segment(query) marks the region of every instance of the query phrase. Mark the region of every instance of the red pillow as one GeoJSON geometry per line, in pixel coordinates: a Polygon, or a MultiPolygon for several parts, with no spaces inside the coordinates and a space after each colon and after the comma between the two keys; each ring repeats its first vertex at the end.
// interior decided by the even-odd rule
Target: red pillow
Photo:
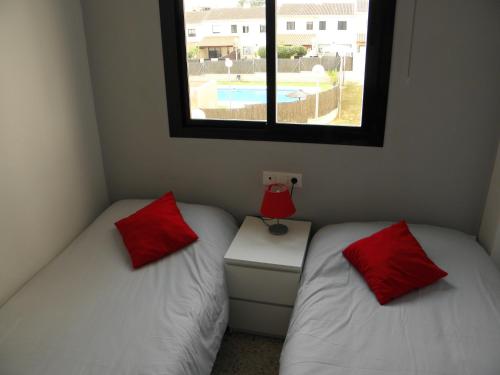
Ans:
{"type": "Polygon", "coordinates": [[[351,244],[343,251],[344,255],[363,277],[381,305],[386,303],[415,289],[427,286],[448,275],[430,260],[418,242],[409,230],[406,222],[402,221],[382,230],[368,237],[359,240],[351,244]]]}
{"type": "Polygon", "coordinates": [[[174,195],[170,192],[131,215],[115,223],[117,228],[121,234],[126,247],[129,253],[132,262],[133,268],[137,269],[142,266],[160,259],[169,254],[184,248],[198,239],[197,235],[185,222],[176,204],[174,195]]]}

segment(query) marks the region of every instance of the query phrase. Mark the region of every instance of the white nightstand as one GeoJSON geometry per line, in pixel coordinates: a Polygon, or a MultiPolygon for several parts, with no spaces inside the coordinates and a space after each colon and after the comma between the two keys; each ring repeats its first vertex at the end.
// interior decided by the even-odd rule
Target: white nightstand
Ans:
{"type": "Polygon", "coordinates": [[[285,336],[287,331],[297,292],[311,228],[311,222],[288,220],[279,220],[288,226],[289,230],[287,234],[280,236],[270,234],[267,227],[259,218],[247,216],[237,234],[225,256],[225,268],[230,300],[230,312],[229,325],[232,329],[273,336],[285,336]]]}

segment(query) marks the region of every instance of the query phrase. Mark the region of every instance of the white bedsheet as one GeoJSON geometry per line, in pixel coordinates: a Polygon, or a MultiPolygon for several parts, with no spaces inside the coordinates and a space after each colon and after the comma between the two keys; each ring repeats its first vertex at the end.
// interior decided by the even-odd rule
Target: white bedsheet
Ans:
{"type": "Polygon", "coordinates": [[[360,275],[342,256],[341,251],[352,242],[382,229],[387,223],[353,223],[328,226],[319,231],[313,239],[308,254],[300,288],[281,359],[280,374],[285,375],[313,374],[324,375],[500,375],[500,274],[484,251],[472,237],[453,230],[421,225],[410,225],[411,230],[433,261],[449,273],[448,277],[431,286],[411,293],[384,306],[380,306],[360,275]]]}
{"type": "Polygon", "coordinates": [[[62,253],[58,256],[0,309],[0,375],[181,375],[209,374],[227,324],[228,302],[224,280],[223,258],[237,230],[233,217],[218,208],[180,203],[179,207],[186,221],[198,234],[201,239],[187,248],[139,270],[132,270],[121,238],[113,223],[146,205],[148,200],[128,200],[118,202],[111,206],[62,253]]]}

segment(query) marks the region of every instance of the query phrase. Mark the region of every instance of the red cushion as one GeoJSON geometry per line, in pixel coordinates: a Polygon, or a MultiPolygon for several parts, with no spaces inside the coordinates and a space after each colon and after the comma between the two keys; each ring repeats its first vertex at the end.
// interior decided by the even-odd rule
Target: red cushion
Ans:
{"type": "Polygon", "coordinates": [[[136,269],[146,264],[153,262],[185,247],[197,240],[198,236],[185,222],[176,204],[174,195],[170,192],[131,215],[115,223],[117,228],[121,234],[126,247],[129,253],[133,267],[136,269]]]}
{"type": "Polygon", "coordinates": [[[415,289],[427,286],[448,275],[430,260],[418,242],[409,230],[406,222],[402,221],[386,228],[368,237],[359,240],[351,244],[342,253],[364,278],[368,285],[375,295],[380,304],[384,304],[415,289]]]}

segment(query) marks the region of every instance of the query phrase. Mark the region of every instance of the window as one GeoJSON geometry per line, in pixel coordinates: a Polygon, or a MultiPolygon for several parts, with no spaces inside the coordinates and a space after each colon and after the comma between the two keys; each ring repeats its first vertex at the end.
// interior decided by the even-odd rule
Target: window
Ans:
{"type": "Polygon", "coordinates": [[[319,30],[326,30],[326,21],[320,21],[319,24],[319,30]]]}
{"type": "Polygon", "coordinates": [[[343,31],[347,30],[347,21],[338,21],[338,30],[343,30],[343,31]]]}
{"type": "Polygon", "coordinates": [[[306,23],[306,30],[313,30],[313,23],[314,22],[310,21],[306,23]]]}
{"type": "Polygon", "coordinates": [[[217,34],[221,32],[221,25],[212,25],[212,32],[213,34],[217,34]]]}
{"type": "Polygon", "coordinates": [[[237,25],[231,25],[231,33],[237,33],[237,25]]]}
{"type": "Polygon", "coordinates": [[[261,23],[260,28],[260,33],[265,33],[266,31],[266,25],[262,25],[261,23]]]}
{"type": "Polygon", "coordinates": [[[287,22],[286,23],[286,29],[289,30],[295,30],[295,22],[293,21],[289,21],[287,22]]]}
{"type": "Polygon", "coordinates": [[[208,58],[212,59],[216,59],[220,58],[222,54],[221,53],[221,48],[213,47],[209,47],[208,50],[208,58]]]}
{"type": "Polygon", "coordinates": [[[191,37],[195,37],[196,35],[196,30],[194,29],[188,29],[188,36],[191,37]]]}
{"type": "Polygon", "coordinates": [[[249,26],[243,26],[242,28],[242,32],[245,33],[249,33],[249,26]]]}
{"type": "MultiPolygon", "coordinates": [[[[288,26],[287,13],[279,11],[282,4],[291,4],[289,0],[267,1],[263,7],[239,7],[235,1],[233,10],[224,10],[224,19],[219,19],[218,0],[159,0],[166,89],[170,132],[171,137],[239,139],[379,146],[383,145],[394,24],[395,0],[370,0],[368,11],[348,14],[356,25],[367,25],[341,33],[322,33],[320,38],[311,33],[305,34],[285,33],[283,29],[288,26]],[[232,12],[243,20],[247,11],[253,17],[260,14],[262,18],[256,22],[267,30],[249,39],[231,35],[211,36],[216,30],[210,22],[218,21],[219,31],[231,29],[227,14],[232,12]],[[197,32],[200,42],[187,41],[185,22],[186,17],[201,19],[197,32]],[[359,48],[358,33],[366,33],[368,41],[359,48]],[[204,7],[203,14],[190,15],[188,9],[204,7]],[[201,61],[186,58],[193,49],[201,61]],[[319,59],[317,49],[320,44],[323,51],[319,59]]],[[[338,12],[341,16],[353,9],[340,6],[329,7],[329,12],[338,12]]],[[[300,16],[306,17],[317,10],[297,6],[300,16]]],[[[249,32],[249,25],[243,27],[243,32],[249,32]]],[[[310,3],[313,8],[320,3],[310,3]]],[[[325,30],[327,21],[322,21],[325,30]]]]}

